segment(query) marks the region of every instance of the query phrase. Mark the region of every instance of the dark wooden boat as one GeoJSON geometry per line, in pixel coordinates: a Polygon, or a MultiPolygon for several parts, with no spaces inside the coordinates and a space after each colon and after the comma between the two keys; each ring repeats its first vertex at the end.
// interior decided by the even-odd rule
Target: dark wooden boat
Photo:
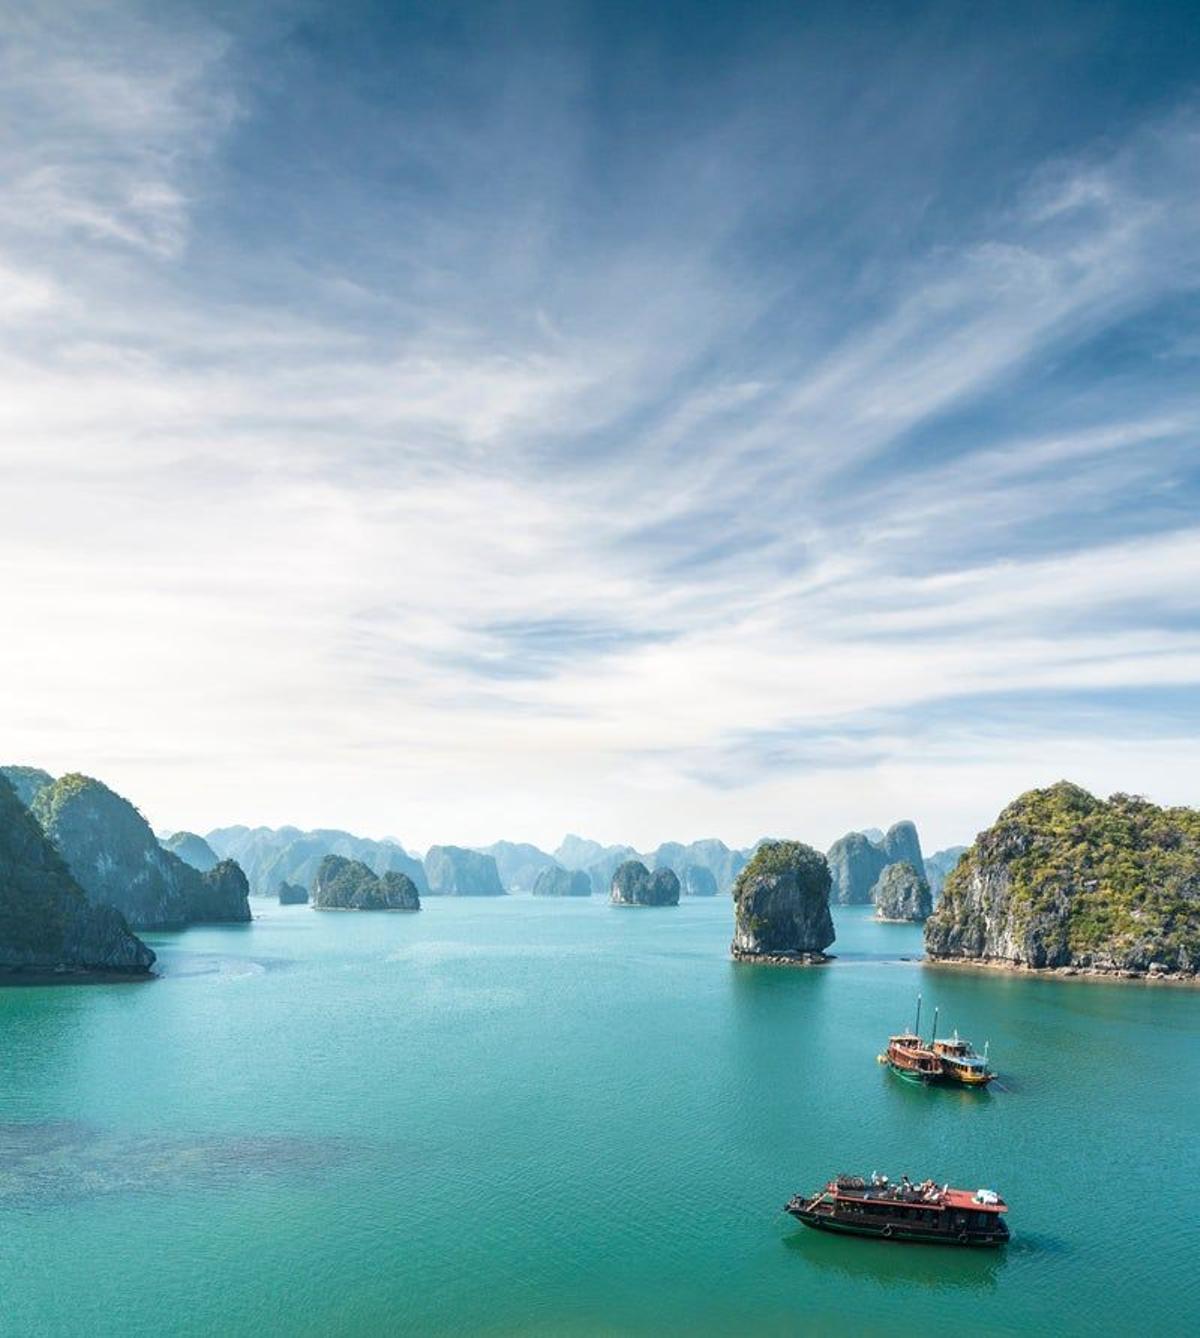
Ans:
{"type": "Polygon", "coordinates": [[[784,1208],[805,1225],[819,1230],[912,1243],[937,1243],[966,1246],[998,1246],[1008,1241],[1010,1234],[1002,1215],[1007,1212],[1007,1205],[997,1193],[984,1189],[972,1191],[926,1181],[915,1185],[904,1176],[899,1184],[892,1184],[885,1176],[873,1175],[870,1180],[841,1174],[813,1195],[796,1194],[784,1208]]]}

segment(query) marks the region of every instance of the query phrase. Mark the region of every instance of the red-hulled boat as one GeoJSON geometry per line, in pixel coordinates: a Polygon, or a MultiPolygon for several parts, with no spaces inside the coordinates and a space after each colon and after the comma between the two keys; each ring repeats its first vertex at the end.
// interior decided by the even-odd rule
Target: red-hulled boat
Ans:
{"type": "Polygon", "coordinates": [[[958,1189],[928,1180],[916,1185],[903,1176],[899,1184],[892,1184],[885,1176],[873,1175],[870,1180],[841,1174],[813,1195],[796,1194],[784,1208],[788,1213],[814,1229],[902,1242],[937,1243],[970,1246],[997,1246],[1008,1241],[1010,1234],[1002,1215],[1007,1212],[1007,1205],[995,1191],[958,1189]]]}

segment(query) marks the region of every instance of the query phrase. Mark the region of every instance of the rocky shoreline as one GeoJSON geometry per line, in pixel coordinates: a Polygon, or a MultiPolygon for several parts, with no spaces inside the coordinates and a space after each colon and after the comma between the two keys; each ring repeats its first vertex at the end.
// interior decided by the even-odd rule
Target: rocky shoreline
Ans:
{"type": "Polygon", "coordinates": [[[835,960],[835,956],[819,952],[754,952],[735,947],[731,948],[731,956],[736,961],[757,964],[794,967],[821,965],[835,960]]]}
{"type": "Polygon", "coordinates": [[[1075,978],[1083,980],[1122,981],[1200,987],[1200,974],[1160,969],[1138,970],[1112,967],[1073,965],[1053,967],[1036,967],[1020,963],[981,958],[940,958],[927,956],[920,959],[921,966],[993,971],[1050,978],[1075,978]]]}

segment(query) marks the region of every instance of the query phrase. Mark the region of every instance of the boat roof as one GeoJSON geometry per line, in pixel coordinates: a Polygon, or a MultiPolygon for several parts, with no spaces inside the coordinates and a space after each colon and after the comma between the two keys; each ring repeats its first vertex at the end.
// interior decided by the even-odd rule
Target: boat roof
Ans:
{"type": "Polygon", "coordinates": [[[838,1184],[836,1179],[826,1189],[832,1189],[837,1197],[897,1204],[998,1213],[1007,1212],[1007,1204],[999,1195],[995,1195],[995,1203],[984,1201],[977,1197],[981,1192],[993,1192],[950,1187],[943,1189],[939,1186],[935,1196],[927,1198],[917,1184],[906,1187],[902,1184],[875,1185],[868,1181],[861,1186],[838,1184]]]}
{"type": "Polygon", "coordinates": [[[1007,1211],[1007,1204],[998,1195],[996,1204],[981,1203],[976,1197],[977,1192],[958,1188],[948,1188],[941,1198],[944,1205],[951,1208],[960,1209],[982,1210],[999,1213],[1007,1211]]]}

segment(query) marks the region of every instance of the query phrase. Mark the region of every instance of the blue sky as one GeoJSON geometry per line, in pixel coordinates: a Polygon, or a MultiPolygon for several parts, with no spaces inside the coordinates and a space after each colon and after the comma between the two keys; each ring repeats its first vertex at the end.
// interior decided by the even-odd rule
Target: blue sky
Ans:
{"type": "Polygon", "coordinates": [[[338,825],[408,841],[556,840],[566,829],[640,845],[713,834],[738,843],[785,831],[824,845],[847,828],[915,817],[931,846],[968,838],[1019,790],[1060,777],[1195,804],[1200,668],[1200,39],[1188,4],[771,5],[58,4],[2,4],[0,179],[0,602],[9,650],[0,660],[0,723],[11,760],[97,773],[137,800],[157,826],[202,828],[232,821],[338,825]]]}

